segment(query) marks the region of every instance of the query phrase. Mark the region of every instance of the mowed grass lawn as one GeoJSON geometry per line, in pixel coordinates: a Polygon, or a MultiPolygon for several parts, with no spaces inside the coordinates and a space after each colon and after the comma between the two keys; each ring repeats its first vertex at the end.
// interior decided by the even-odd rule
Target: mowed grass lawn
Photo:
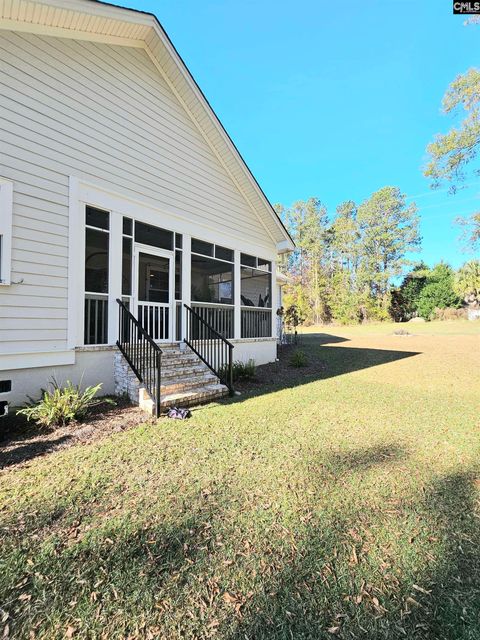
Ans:
{"type": "Polygon", "coordinates": [[[309,330],[302,341],[309,358],[324,361],[325,369],[290,389],[274,386],[197,410],[189,421],[160,420],[85,446],[76,446],[31,460],[27,466],[6,468],[0,476],[0,637],[21,638],[218,638],[224,640],[355,638],[382,639],[480,639],[480,549],[479,324],[457,322],[402,326],[417,335],[397,338],[393,325],[309,330]]]}

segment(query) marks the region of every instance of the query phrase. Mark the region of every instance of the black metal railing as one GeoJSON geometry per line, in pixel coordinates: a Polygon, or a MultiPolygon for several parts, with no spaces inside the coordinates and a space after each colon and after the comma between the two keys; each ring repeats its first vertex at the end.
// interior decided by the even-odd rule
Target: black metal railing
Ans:
{"type": "Polygon", "coordinates": [[[132,370],[145,387],[153,401],[155,415],[157,418],[160,414],[161,359],[162,351],[158,345],[149,335],[121,300],[117,299],[119,307],[119,329],[117,346],[125,358],[132,370]]]}
{"type": "Polygon", "coordinates": [[[230,339],[234,337],[234,310],[233,306],[227,306],[213,305],[198,303],[192,303],[192,309],[201,316],[203,320],[224,337],[230,339]]]}
{"type": "Polygon", "coordinates": [[[220,381],[228,387],[232,395],[234,391],[233,382],[233,344],[212,327],[202,316],[189,306],[185,304],[186,313],[185,342],[210,369],[214,373],[219,377],[220,381]]]}
{"type": "Polygon", "coordinates": [[[84,332],[84,341],[85,345],[108,344],[108,295],[85,294],[84,332]]]}
{"type": "Polygon", "coordinates": [[[242,307],[241,312],[241,338],[251,338],[272,337],[272,314],[271,309],[242,307]]]}

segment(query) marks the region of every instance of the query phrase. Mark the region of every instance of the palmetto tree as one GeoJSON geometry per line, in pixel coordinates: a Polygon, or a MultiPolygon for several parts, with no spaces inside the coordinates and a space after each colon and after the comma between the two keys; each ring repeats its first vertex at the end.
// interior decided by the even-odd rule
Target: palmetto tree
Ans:
{"type": "Polygon", "coordinates": [[[476,306],[480,305],[480,260],[472,260],[465,263],[457,272],[454,285],[456,293],[462,297],[469,306],[476,306]]]}

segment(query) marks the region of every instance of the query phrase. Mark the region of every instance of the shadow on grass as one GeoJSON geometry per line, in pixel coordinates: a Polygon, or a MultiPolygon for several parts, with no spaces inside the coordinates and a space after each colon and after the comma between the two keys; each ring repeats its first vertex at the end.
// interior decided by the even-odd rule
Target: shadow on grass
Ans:
{"type": "MultiPolygon", "coordinates": [[[[398,517],[398,537],[405,545],[396,550],[377,533],[384,527],[396,528],[387,504],[384,513],[370,513],[367,501],[357,500],[353,510],[329,513],[314,520],[298,535],[295,554],[283,563],[283,567],[264,580],[255,595],[245,608],[243,616],[224,638],[230,640],[318,640],[332,638],[374,640],[478,640],[480,636],[480,531],[475,474],[465,471],[440,478],[412,503],[402,506],[407,516],[398,517]],[[411,532],[421,530],[422,541],[418,544],[411,532]]],[[[342,473],[363,473],[374,467],[389,466],[405,460],[408,454],[399,447],[381,446],[334,454],[326,460],[326,465],[342,473]]],[[[341,483],[342,475],[337,475],[335,482],[341,483]]]]}
{"type": "MultiPolygon", "coordinates": [[[[307,334],[302,336],[302,343],[298,345],[289,345],[279,349],[277,362],[258,366],[255,380],[249,381],[239,380],[235,386],[241,393],[245,392],[249,395],[260,395],[286,388],[291,388],[319,380],[326,379],[374,367],[388,364],[400,360],[420,355],[421,352],[339,346],[332,346],[338,343],[349,342],[345,338],[323,334],[307,334]],[[306,353],[308,365],[297,368],[289,364],[293,352],[297,349],[306,353]]],[[[241,401],[242,395],[234,400],[241,401]]]]}
{"type": "MultiPolygon", "coordinates": [[[[38,440],[33,440],[25,444],[18,445],[4,450],[0,450],[0,471],[12,465],[26,462],[56,449],[61,445],[71,440],[71,435],[61,435],[61,436],[38,440]]],[[[21,442],[27,439],[28,435],[19,440],[21,442]]],[[[18,442],[17,438],[14,442],[18,442]]]]}

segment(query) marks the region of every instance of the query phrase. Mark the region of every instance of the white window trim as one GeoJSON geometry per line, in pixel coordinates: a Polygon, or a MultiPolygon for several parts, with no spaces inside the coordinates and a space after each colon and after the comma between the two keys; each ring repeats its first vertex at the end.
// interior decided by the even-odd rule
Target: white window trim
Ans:
{"type": "Polygon", "coordinates": [[[11,268],[12,246],[13,205],[13,182],[4,178],[0,178],[0,226],[1,248],[0,281],[0,285],[7,286],[11,284],[11,268]]]}

